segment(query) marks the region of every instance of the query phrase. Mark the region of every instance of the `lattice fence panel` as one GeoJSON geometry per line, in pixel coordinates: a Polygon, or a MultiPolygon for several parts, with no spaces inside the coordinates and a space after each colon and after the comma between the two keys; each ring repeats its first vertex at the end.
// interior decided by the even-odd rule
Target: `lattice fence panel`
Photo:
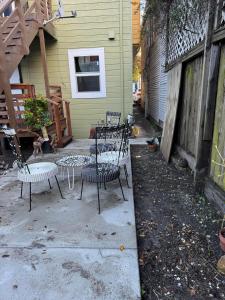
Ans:
{"type": "Polygon", "coordinates": [[[169,41],[168,45],[167,62],[169,64],[175,61],[180,57],[192,49],[204,40],[206,29],[207,5],[204,6],[199,0],[175,0],[172,5],[170,12],[169,41]]]}

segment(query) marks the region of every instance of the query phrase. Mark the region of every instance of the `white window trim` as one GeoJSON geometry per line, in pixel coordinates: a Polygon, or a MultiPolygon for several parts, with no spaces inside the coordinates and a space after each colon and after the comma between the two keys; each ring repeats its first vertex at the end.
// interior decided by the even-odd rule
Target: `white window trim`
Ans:
{"type": "MultiPolygon", "coordinates": [[[[104,48],[84,48],[82,49],[68,49],[69,68],[70,72],[71,91],[72,97],[73,98],[77,99],[82,98],[102,98],[106,97],[106,88],[105,67],[105,61],[104,48]],[[76,72],[75,68],[74,57],[78,57],[76,56],[99,56],[99,58],[100,72],[95,74],[94,72],[89,75],[98,75],[100,74],[100,91],[98,92],[78,92],[77,82],[76,77],[76,72]]],[[[88,74],[83,73],[82,76],[88,76],[88,74]]],[[[81,75],[80,72],[79,75],[81,75]]]]}

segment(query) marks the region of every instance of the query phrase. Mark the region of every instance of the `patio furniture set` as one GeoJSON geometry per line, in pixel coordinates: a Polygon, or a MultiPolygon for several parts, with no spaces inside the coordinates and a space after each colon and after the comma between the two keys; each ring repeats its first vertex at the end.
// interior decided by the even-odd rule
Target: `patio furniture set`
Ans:
{"type": "Polygon", "coordinates": [[[81,183],[81,188],[79,200],[82,200],[84,182],[95,183],[97,188],[98,211],[99,215],[101,213],[100,196],[100,188],[106,188],[106,184],[117,179],[119,184],[124,201],[126,201],[120,177],[121,173],[121,167],[123,167],[127,184],[129,188],[127,167],[128,159],[128,148],[130,129],[129,123],[120,124],[120,113],[112,113],[106,112],[106,123],[97,124],[95,128],[95,144],[90,146],[90,155],[71,155],[60,159],[55,162],[42,162],[27,164],[24,160],[16,133],[14,129],[7,129],[1,128],[5,135],[16,159],[14,163],[16,163],[18,168],[18,180],[21,181],[21,191],[20,196],[23,197],[23,187],[24,183],[29,183],[29,211],[31,211],[32,197],[32,183],[44,181],[48,181],[50,190],[52,188],[50,180],[55,178],[61,198],[64,198],[57,177],[59,169],[61,169],[61,174],[64,178],[66,172],[68,179],[69,190],[74,190],[75,174],[76,169],[80,169],[81,183]]]}

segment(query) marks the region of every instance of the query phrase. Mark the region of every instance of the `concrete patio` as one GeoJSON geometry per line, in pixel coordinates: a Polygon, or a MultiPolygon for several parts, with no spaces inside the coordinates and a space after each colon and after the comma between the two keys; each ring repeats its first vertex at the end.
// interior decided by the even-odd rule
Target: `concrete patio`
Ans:
{"type": "MultiPolygon", "coordinates": [[[[20,200],[20,183],[16,177],[16,171],[12,170],[0,178],[0,300],[55,300],[59,299],[68,300],[109,299],[118,300],[127,299],[131,300],[140,299],[140,289],[133,196],[132,188],[128,189],[124,179],[122,180],[125,196],[129,200],[124,203],[118,183],[114,182],[107,185],[107,190],[101,189],[101,199],[102,213],[98,216],[97,209],[97,193],[95,185],[85,184],[84,189],[83,200],[79,202],[80,184],[80,177],[76,176],[75,187],[73,191],[69,190],[67,181],[59,177],[65,199],[61,199],[57,189],[56,183],[52,181],[53,189],[49,190],[48,182],[33,185],[33,192],[32,211],[28,213],[28,185],[24,191],[24,198],[20,200]]],[[[86,140],[77,140],[55,154],[48,154],[38,160],[55,161],[57,158],[72,154],[88,154],[89,145],[94,141],[86,140]]],[[[129,164],[129,182],[132,187],[131,168],[129,164]]]]}

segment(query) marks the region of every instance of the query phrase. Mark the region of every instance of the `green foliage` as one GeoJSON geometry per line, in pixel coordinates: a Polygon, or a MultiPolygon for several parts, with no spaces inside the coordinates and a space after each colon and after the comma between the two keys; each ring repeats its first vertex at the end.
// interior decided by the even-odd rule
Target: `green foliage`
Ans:
{"type": "Polygon", "coordinates": [[[141,57],[137,55],[135,58],[133,66],[133,81],[138,81],[140,79],[141,73],[141,57]]]}
{"type": "Polygon", "coordinates": [[[41,96],[36,97],[35,99],[31,98],[25,99],[25,106],[24,104],[25,110],[24,116],[25,118],[25,122],[27,126],[37,130],[41,129],[41,128],[52,124],[51,120],[49,116],[48,107],[48,103],[47,99],[41,96]]]}
{"type": "Polygon", "coordinates": [[[198,34],[193,29],[199,20],[203,18],[208,6],[209,0],[156,0],[146,0],[145,13],[144,17],[144,21],[149,18],[153,21],[152,24],[153,28],[151,28],[154,32],[158,32],[162,33],[169,25],[169,31],[176,33],[177,31],[184,30],[192,32],[193,30],[193,34],[198,34]]]}

